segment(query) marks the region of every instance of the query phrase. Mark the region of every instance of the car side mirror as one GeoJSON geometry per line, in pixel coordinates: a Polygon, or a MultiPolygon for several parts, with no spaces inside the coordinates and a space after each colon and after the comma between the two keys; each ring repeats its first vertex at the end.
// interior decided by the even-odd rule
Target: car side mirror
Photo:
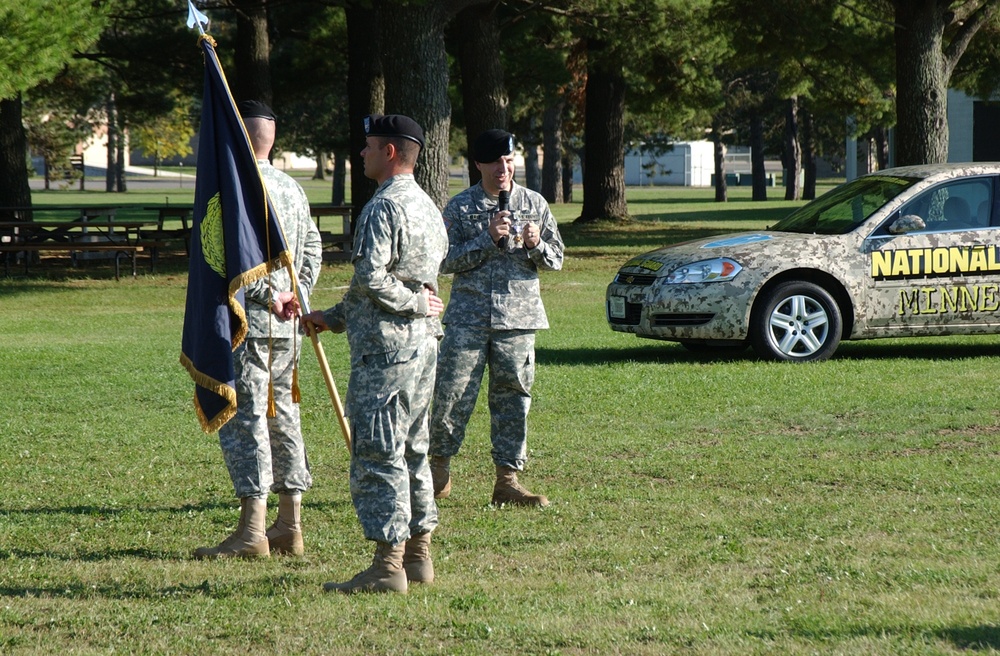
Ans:
{"type": "Polygon", "coordinates": [[[889,233],[895,235],[899,235],[926,229],[926,222],[919,216],[910,214],[902,216],[891,223],[888,228],[889,233]]]}

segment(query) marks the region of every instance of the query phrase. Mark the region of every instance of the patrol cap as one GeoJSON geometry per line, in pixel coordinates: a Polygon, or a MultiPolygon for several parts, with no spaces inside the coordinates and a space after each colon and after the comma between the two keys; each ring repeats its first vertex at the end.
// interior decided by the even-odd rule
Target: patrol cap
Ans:
{"type": "Polygon", "coordinates": [[[478,136],[472,146],[472,153],[474,161],[484,163],[494,162],[504,156],[511,154],[514,150],[514,135],[501,129],[491,129],[485,131],[478,136]]]}
{"type": "Polygon", "coordinates": [[[274,113],[268,105],[260,101],[254,100],[244,100],[237,103],[237,108],[240,114],[243,119],[254,118],[261,118],[273,121],[277,118],[274,113]]]}
{"type": "Polygon", "coordinates": [[[390,137],[401,137],[416,142],[422,149],[424,146],[424,132],[418,123],[407,116],[395,114],[391,115],[379,115],[375,114],[364,117],[364,126],[365,136],[390,137]]]}

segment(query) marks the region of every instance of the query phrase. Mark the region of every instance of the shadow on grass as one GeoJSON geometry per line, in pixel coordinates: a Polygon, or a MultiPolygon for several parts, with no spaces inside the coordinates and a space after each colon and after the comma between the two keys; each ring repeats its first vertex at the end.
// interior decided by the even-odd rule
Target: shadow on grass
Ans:
{"type": "MultiPolygon", "coordinates": [[[[222,510],[239,510],[239,504],[236,498],[222,500],[214,500],[178,506],[154,507],[111,507],[90,505],[81,506],[23,508],[10,508],[0,507],[0,515],[9,518],[54,515],[75,515],[105,517],[120,516],[137,513],[157,514],[162,513],[186,514],[222,510]]],[[[319,511],[338,511],[351,504],[348,500],[334,501],[311,501],[303,500],[302,507],[319,511]]]]}
{"type": "MultiPolygon", "coordinates": [[[[663,344],[628,348],[602,349],[573,348],[569,349],[536,348],[536,359],[539,364],[586,366],[628,363],[659,363],[663,364],[701,362],[762,361],[751,349],[720,351],[691,351],[679,344],[664,342],[663,344]]],[[[923,360],[950,361],[1000,356],[1000,343],[987,344],[979,343],[951,343],[943,341],[931,343],[912,342],[887,344],[874,341],[842,343],[832,360],[923,360]]]]}
{"type": "Polygon", "coordinates": [[[277,594],[283,594],[290,586],[313,583],[296,575],[285,574],[276,576],[265,576],[237,583],[212,581],[206,579],[196,584],[181,583],[160,587],[143,582],[99,585],[82,583],[77,580],[43,586],[0,586],[0,597],[25,598],[51,598],[81,600],[99,598],[121,600],[145,600],[180,599],[201,596],[217,599],[234,598],[269,598],[277,594]]]}
{"type": "MultiPolygon", "coordinates": [[[[42,261],[30,265],[26,273],[23,264],[11,264],[9,276],[4,277],[0,276],[0,298],[20,294],[38,293],[64,291],[63,285],[85,282],[110,282],[129,283],[133,281],[131,274],[131,264],[125,260],[121,261],[120,281],[115,281],[113,260],[95,260],[75,267],[71,265],[67,258],[46,258],[42,261]]],[[[181,253],[163,254],[154,271],[151,271],[148,261],[139,260],[136,279],[142,281],[144,277],[164,278],[188,275],[188,259],[181,253]]]]}
{"type": "Polygon", "coordinates": [[[0,597],[29,598],[90,599],[98,598],[117,599],[155,599],[200,596],[218,596],[212,594],[212,589],[207,579],[200,584],[192,585],[179,584],[158,589],[138,589],[134,587],[102,585],[96,586],[73,582],[60,585],[21,587],[12,586],[0,587],[0,597]]]}
{"type": "Polygon", "coordinates": [[[956,627],[943,629],[934,633],[937,637],[949,641],[960,649],[990,651],[1000,650],[1000,627],[987,625],[956,627]]]}
{"type": "MultiPolygon", "coordinates": [[[[992,652],[1000,648],[1000,627],[985,625],[948,627],[932,631],[923,631],[919,627],[899,626],[894,627],[876,626],[855,626],[841,630],[825,630],[821,629],[793,631],[793,635],[816,641],[834,641],[844,637],[858,637],[894,635],[908,636],[921,635],[928,639],[937,639],[951,642],[956,647],[963,650],[992,652]]],[[[751,631],[748,635],[769,640],[777,639],[782,634],[771,631],[751,631]]]]}
{"type": "Polygon", "coordinates": [[[83,551],[71,552],[44,551],[38,550],[34,551],[14,548],[10,549],[0,550],[0,559],[9,560],[13,559],[32,560],[44,559],[67,562],[97,562],[114,561],[128,558],[144,560],[169,561],[179,561],[190,560],[189,556],[183,556],[175,552],[141,548],[108,550],[87,552],[83,551]]]}
{"type": "MultiPolygon", "coordinates": [[[[79,506],[28,508],[0,508],[0,513],[8,522],[12,519],[62,515],[104,518],[134,515],[151,515],[165,513],[186,516],[192,513],[228,512],[227,521],[234,519],[240,505],[234,500],[217,500],[171,507],[127,507],[79,506]]],[[[12,559],[34,559],[43,558],[64,561],[90,562],[113,561],[127,558],[168,561],[191,560],[187,555],[180,555],[174,551],[153,550],[145,548],[111,549],[92,551],[32,551],[16,548],[0,549],[0,561],[12,559]]],[[[338,513],[353,507],[349,499],[337,501],[303,501],[303,509],[325,513],[338,513]]],[[[0,588],[0,597],[4,594],[0,588]]]]}
{"type": "MultiPolygon", "coordinates": [[[[617,349],[594,349],[580,348],[566,349],[536,348],[536,360],[538,364],[555,365],[580,365],[587,366],[624,363],[661,363],[665,364],[683,362],[710,361],[723,361],[735,359],[731,357],[709,356],[691,351],[677,344],[665,343],[663,346],[657,346],[617,349]]],[[[745,354],[741,353],[736,359],[754,359],[751,351],[746,351],[745,354]]]]}

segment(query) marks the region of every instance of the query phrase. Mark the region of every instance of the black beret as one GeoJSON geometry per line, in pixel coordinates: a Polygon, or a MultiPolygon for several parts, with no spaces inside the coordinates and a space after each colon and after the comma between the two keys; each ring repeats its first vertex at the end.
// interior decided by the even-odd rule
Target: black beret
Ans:
{"type": "Polygon", "coordinates": [[[422,129],[416,121],[404,115],[369,115],[364,118],[364,130],[366,136],[391,137],[401,137],[415,142],[424,148],[424,134],[422,129]]]}
{"type": "Polygon", "coordinates": [[[243,119],[254,118],[261,118],[274,121],[276,118],[274,113],[269,106],[262,102],[254,100],[244,100],[237,103],[237,108],[240,114],[243,119]]]}
{"type": "Polygon", "coordinates": [[[491,129],[485,131],[478,136],[472,146],[472,156],[475,161],[483,163],[490,163],[512,153],[514,149],[514,134],[498,129],[491,129]]]}

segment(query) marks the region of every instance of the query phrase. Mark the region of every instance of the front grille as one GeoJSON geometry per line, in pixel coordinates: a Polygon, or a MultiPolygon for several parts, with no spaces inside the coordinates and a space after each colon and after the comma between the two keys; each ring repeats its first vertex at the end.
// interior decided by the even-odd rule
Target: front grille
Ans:
{"type": "Polygon", "coordinates": [[[714,318],[714,314],[706,313],[690,313],[686,314],[656,314],[652,316],[652,324],[655,326],[667,327],[674,326],[700,326],[708,323],[714,318]]]}
{"type": "Polygon", "coordinates": [[[619,318],[611,317],[609,312],[609,323],[617,325],[638,325],[640,321],[642,309],[642,304],[631,303],[625,302],[625,318],[619,318]]]}
{"type": "Polygon", "coordinates": [[[653,275],[647,275],[623,273],[618,273],[615,279],[615,282],[621,284],[641,286],[648,286],[653,284],[657,277],[653,275]]]}

